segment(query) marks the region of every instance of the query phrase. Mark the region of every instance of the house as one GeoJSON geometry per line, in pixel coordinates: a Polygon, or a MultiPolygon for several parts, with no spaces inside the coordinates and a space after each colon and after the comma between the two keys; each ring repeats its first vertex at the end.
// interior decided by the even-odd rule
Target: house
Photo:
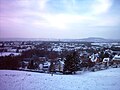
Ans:
{"type": "Polygon", "coordinates": [[[113,66],[114,67],[120,67],[120,55],[115,55],[112,60],[113,66]]]}

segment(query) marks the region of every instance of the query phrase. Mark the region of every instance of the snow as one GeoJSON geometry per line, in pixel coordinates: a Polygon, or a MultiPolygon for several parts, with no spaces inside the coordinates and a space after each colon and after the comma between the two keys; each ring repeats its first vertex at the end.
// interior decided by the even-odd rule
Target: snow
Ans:
{"type": "Polygon", "coordinates": [[[0,56],[9,56],[10,54],[14,54],[15,56],[20,55],[20,53],[8,52],[2,52],[1,51],[0,56]]]}
{"type": "Polygon", "coordinates": [[[113,58],[113,60],[120,60],[120,55],[115,55],[113,58]]]}
{"type": "Polygon", "coordinates": [[[50,74],[40,73],[30,72],[20,71],[4,70],[0,70],[0,90],[120,90],[120,68],[113,68],[109,69],[95,72],[84,72],[78,73],[74,75],[58,75],[58,74],[51,76],[50,74]]]}

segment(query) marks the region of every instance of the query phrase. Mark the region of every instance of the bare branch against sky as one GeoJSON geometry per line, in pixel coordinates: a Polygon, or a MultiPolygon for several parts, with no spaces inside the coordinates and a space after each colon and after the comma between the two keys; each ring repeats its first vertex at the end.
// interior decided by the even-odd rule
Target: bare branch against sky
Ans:
{"type": "Polygon", "coordinates": [[[77,39],[81,38],[92,37],[98,37],[114,39],[120,39],[120,10],[120,0],[0,0],[0,38],[6,38],[11,37],[11,38],[15,37],[20,38],[69,38],[77,39]]]}

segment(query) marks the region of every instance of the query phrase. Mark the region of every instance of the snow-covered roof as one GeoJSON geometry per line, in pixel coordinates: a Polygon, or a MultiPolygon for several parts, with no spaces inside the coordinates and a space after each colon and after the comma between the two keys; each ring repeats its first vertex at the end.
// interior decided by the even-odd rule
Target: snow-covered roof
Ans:
{"type": "Polygon", "coordinates": [[[113,58],[113,60],[120,60],[120,55],[115,55],[113,58]]]}

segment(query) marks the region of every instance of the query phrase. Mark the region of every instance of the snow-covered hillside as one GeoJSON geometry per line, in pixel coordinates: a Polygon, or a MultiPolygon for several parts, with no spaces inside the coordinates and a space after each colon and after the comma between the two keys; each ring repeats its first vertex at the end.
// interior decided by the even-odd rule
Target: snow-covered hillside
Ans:
{"type": "Polygon", "coordinates": [[[51,76],[50,74],[38,73],[30,72],[20,71],[4,70],[0,70],[0,90],[120,90],[120,68],[113,68],[109,69],[95,72],[87,72],[81,73],[74,75],[55,75],[51,76]]]}

